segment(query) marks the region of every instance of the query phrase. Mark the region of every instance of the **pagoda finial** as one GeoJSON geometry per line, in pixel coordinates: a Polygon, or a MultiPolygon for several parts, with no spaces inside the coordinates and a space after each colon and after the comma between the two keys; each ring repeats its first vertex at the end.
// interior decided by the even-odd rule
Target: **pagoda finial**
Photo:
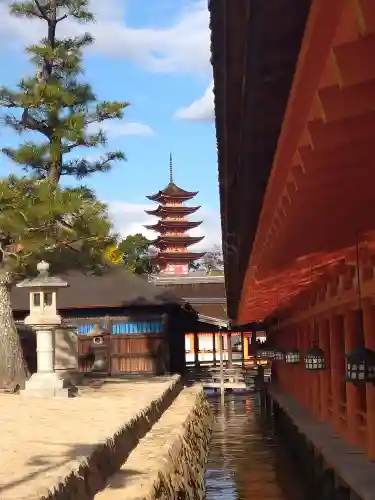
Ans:
{"type": "Polygon", "coordinates": [[[173,172],[172,157],[172,153],[170,153],[169,156],[169,161],[170,177],[170,183],[173,183],[173,172]]]}

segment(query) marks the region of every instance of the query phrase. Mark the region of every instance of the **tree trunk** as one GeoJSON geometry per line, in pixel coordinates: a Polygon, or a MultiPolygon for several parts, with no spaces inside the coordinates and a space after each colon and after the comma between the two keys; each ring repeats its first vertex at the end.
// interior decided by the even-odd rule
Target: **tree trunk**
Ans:
{"type": "Polygon", "coordinates": [[[24,358],[19,336],[14,322],[11,303],[11,292],[12,276],[10,272],[5,272],[0,275],[0,389],[15,391],[18,385],[21,389],[28,376],[28,372],[24,358]]]}

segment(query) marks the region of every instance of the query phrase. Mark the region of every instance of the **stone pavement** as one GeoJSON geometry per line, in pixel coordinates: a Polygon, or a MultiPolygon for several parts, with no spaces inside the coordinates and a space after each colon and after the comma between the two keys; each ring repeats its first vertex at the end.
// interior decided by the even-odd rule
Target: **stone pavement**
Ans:
{"type": "Polygon", "coordinates": [[[168,392],[179,383],[178,377],[146,380],[122,381],[112,380],[97,390],[87,388],[80,392],[80,396],[70,399],[58,399],[24,398],[13,395],[0,395],[0,500],[38,500],[44,498],[54,498],[50,493],[53,488],[64,483],[73,470],[78,470],[94,452],[100,444],[104,445],[110,439],[117,436],[125,427],[133,425],[139,415],[144,418],[146,409],[151,407],[155,417],[155,401],[161,401],[168,392]]]}

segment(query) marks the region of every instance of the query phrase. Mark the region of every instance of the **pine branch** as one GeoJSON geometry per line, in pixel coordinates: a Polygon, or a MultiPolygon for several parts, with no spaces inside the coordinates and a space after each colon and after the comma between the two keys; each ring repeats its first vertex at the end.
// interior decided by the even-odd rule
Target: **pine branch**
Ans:
{"type": "Polygon", "coordinates": [[[106,172],[112,167],[112,163],[116,161],[120,161],[125,160],[125,155],[121,152],[111,152],[113,153],[108,153],[102,157],[97,161],[90,161],[84,158],[78,159],[73,160],[64,164],[62,170],[61,175],[75,176],[77,179],[81,179],[93,173],[98,172],[106,172]]]}
{"type": "Polygon", "coordinates": [[[18,17],[35,18],[41,19],[48,20],[47,16],[37,0],[33,2],[14,2],[10,7],[10,13],[18,17]]]}
{"type": "Polygon", "coordinates": [[[92,148],[98,146],[105,146],[107,140],[104,132],[90,133],[89,126],[113,119],[122,119],[124,111],[129,104],[125,102],[98,101],[89,84],[79,81],[79,77],[82,73],[83,50],[93,42],[93,38],[88,32],[81,36],[59,39],[57,33],[57,25],[69,17],[85,22],[91,22],[95,20],[88,8],[89,0],[30,0],[13,2],[10,8],[12,14],[18,17],[36,18],[45,22],[45,35],[40,42],[26,48],[31,60],[35,67],[35,77],[21,79],[16,91],[4,88],[0,89],[0,107],[15,110],[14,113],[6,113],[2,118],[2,123],[17,132],[31,131],[40,134],[43,139],[42,143],[25,143],[16,148],[3,148],[2,152],[17,164],[41,178],[49,178],[58,184],[61,175],[72,175],[78,178],[82,178],[95,172],[107,172],[115,160],[125,160],[123,153],[109,153],[98,162],[90,162],[86,158],[67,161],[65,157],[78,147],[92,148]]]}
{"type": "Polygon", "coordinates": [[[66,251],[78,253],[73,261],[59,262],[63,265],[83,267],[89,266],[93,263],[100,263],[100,256],[108,244],[116,236],[111,233],[111,223],[109,222],[105,205],[97,200],[91,191],[86,188],[60,189],[47,180],[37,181],[25,178],[17,178],[13,176],[0,181],[0,225],[1,229],[0,240],[0,261],[10,265],[10,257],[15,270],[21,271],[34,263],[36,259],[45,258],[52,260],[66,259],[66,251]]]}
{"type": "Polygon", "coordinates": [[[96,106],[96,108],[92,113],[87,113],[85,121],[85,125],[89,125],[95,123],[101,123],[106,120],[115,119],[123,119],[123,110],[129,106],[129,102],[102,102],[96,106]]]}

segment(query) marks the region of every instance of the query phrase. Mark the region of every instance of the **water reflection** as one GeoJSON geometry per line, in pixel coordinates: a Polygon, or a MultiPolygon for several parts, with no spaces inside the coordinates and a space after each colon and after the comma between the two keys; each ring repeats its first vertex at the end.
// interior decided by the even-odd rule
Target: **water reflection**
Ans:
{"type": "Polygon", "coordinates": [[[263,425],[260,421],[256,396],[250,395],[232,395],[226,396],[224,406],[220,403],[220,398],[208,396],[215,419],[211,444],[210,454],[206,470],[206,500],[303,500],[302,488],[293,470],[289,459],[283,452],[273,437],[271,426],[263,425]]]}

